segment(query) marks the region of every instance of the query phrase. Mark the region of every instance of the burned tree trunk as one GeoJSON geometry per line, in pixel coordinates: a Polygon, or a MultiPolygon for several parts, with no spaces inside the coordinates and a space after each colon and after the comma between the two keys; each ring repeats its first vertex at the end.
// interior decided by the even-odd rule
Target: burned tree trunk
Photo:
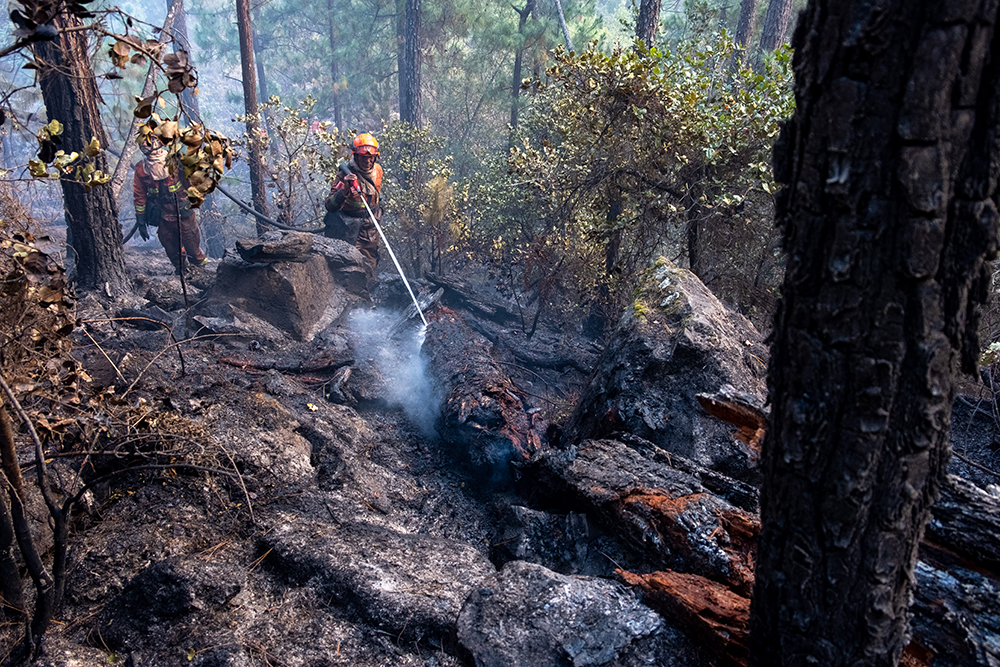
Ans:
{"type": "MultiPolygon", "coordinates": [[[[82,23],[75,15],[67,14],[58,17],[55,22],[59,30],[59,38],[52,42],[40,42],[35,47],[36,58],[44,64],[39,83],[49,120],[59,120],[64,126],[61,149],[67,153],[76,152],[83,155],[91,139],[96,137],[103,148],[108,145],[98,108],[100,96],[88,54],[86,34],[80,30],[82,23]]],[[[84,289],[101,289],[111,294],[119,294],[125,291],[127,282],[122,245],[122,232],[118,218],[118,209],[110,187],[95,186],[88,192],[84,185],[66,177],[61,180],[69,242],[75,263],[74,275],[77,285],[84,289]]],[[[92,158],[93,167],[108,174],[107,160],[103,152],[92,158]]]]}
{"type": "Polygon", "coordinates": [[[506,478],[510,461],[525,461],[541,447],[541,438],[526,400],[498,363],[493,360],[490,344],[486,339],[473,331],[451,310],[439,306],[432,314],[422,351],[427,358],[429,371],[444,394],[438,429],[444,439],[452,445],[480,471],[496,479],[506,478]]]}
{"type": "Polygon", "coordinates": [[[973,371],[978,358],[978,307],[987,296],[996,241],[998,83],[997,7],[897,1],[881,3],[811,1],[795,36],[796,115],[784,130],[775,155],[776,176],[786,187],[777,199],[777,215],[788,259],[782,303],[776,317],[769,380],[772,430],[765,442],[761,535],[751,621],[751,665],[895,666],[905,646],[918,545],[946,472],[950,412],[959,365],[973,371]]]}

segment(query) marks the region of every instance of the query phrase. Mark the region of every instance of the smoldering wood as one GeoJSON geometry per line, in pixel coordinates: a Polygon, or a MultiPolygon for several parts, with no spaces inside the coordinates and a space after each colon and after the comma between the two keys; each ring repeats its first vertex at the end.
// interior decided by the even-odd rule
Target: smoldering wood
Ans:
{"type": "Polygon", "coordinates": [[[471,330],[453,310],[440,306],[427,315],[429,323],[422,351],[427,360],[429,373],[445,393],[440,415],[439,431],[444,439],[465,453],[473,464],[480,468],[491,468],[503,475],[510,460],[526,460],[542,446],[541,424],[536,424],[529,402],[511,381],[509,376],[494,359],[489,341],[471,330]]]}

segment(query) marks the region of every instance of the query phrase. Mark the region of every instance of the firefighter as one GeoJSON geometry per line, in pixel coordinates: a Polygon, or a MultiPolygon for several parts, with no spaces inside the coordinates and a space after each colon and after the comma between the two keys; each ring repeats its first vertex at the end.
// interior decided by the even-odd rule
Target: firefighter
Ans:
{"type": "Polygon", "coordinates": [[[380,225],[382,218],[382,209],[379,203],[383,172],[377,161],[379,155],[378,142],[372,134],[364,133],[356,136],[353,142],[351,160],[338,171],[337,177],[326,200],[325,236],[344,240],[355,245],[375,270],[379,256],[379,235],[365,205],[365,200],[380,225]]]}
{"type": "Polygon", "coordinates": [[[167,150],[156,140],[140,142],[140,150],[144,159],[135,167],[133,183],[134,204],[139,234],[144,241],[149,239],[148,226],[157,227],[157,236],[176,271],[180,274],[184,253],[187,263],[194,266],[204,266],[208,259],[200,246],[200,234],[194,211],[188,207],[185,192],[185,180],[179,169],[170,174],[167,163],[167,150]]]}

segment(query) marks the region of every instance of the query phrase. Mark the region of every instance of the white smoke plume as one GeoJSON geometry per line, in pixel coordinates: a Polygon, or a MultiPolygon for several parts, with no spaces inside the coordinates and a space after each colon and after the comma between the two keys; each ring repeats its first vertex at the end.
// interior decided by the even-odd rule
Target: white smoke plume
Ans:
{"type": "Polygon", "coordinates": [[[427,372],[426,359],[419,353],[427,330],[418,320],[412,321],[400,332],[392,333],[400,318],[399,313],[381,309],[357,311],[350,316],[348,326],[351,333],[357,363],[371,363],[383,378],[388,401],[392,406],[401,408],[425,438],[436,438],[435,423],[439,414],[442,397],[439,389],[435,387],[427,372]]]}

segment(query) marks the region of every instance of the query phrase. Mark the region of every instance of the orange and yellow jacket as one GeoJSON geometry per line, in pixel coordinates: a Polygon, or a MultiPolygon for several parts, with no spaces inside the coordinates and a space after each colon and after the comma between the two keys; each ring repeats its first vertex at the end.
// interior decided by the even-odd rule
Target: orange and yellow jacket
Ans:
{"type": "Polygon", "coordinates": [[[140,161],[136,166],[134,172],[133,186],[134,206],[137,219],[144,220],[147,209],[159,212],[156,220],[145,220],[146,224],[157,226],[160,221],[171,222],[176,222],[178,214],[178,205],[181,211],[181,216],[185,218],[194,215],[194,211],[187,207],[187,199],[184,192],[186,183],[181,172],[171,174],[165,179],[157,181],[152,178],[145,169],[144,162],[140,161]]]}

